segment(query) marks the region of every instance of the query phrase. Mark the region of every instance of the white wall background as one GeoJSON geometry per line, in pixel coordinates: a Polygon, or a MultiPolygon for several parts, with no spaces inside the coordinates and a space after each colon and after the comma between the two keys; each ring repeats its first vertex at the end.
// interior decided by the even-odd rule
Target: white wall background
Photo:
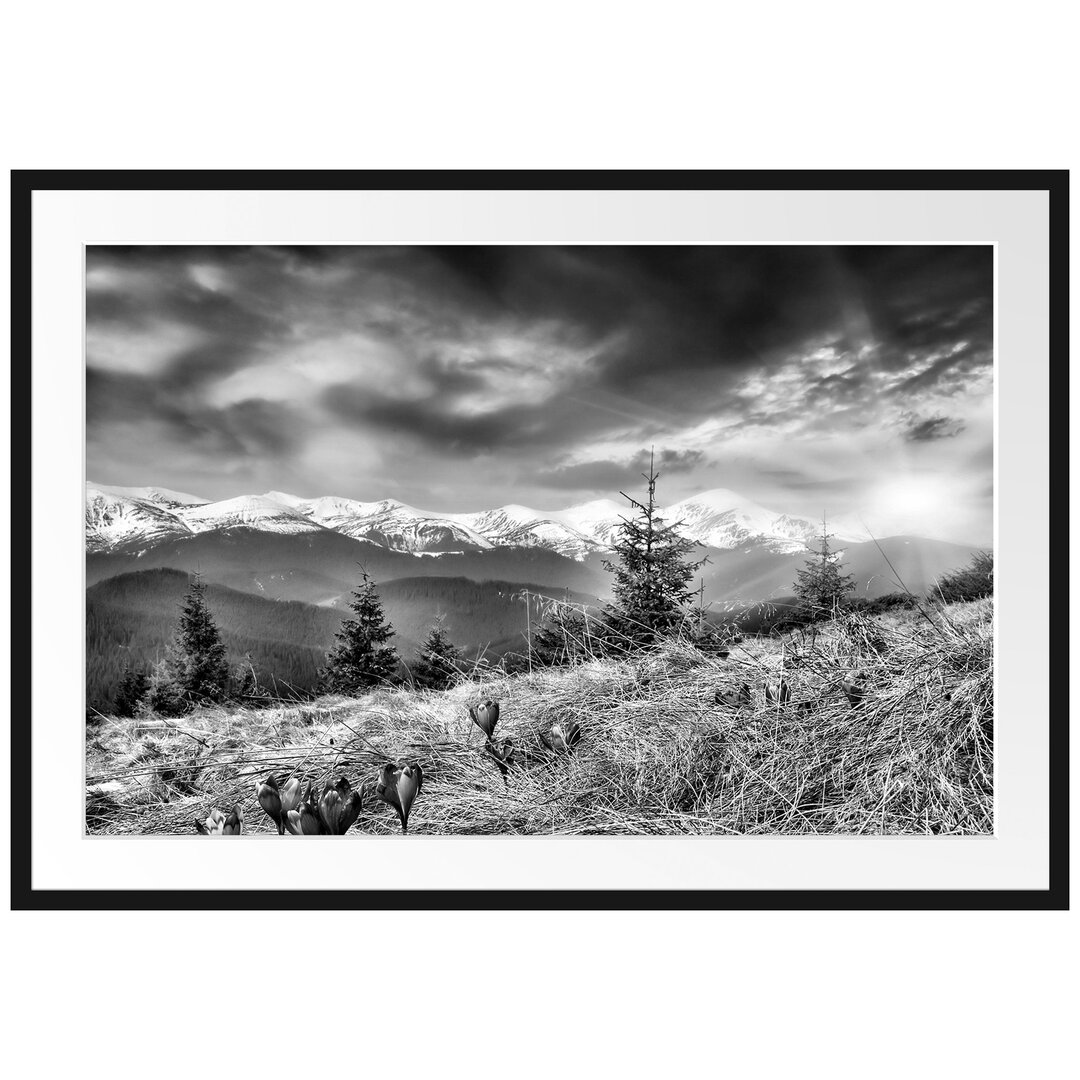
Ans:
{"type": "MultiPolygon", "coordinates": [[[[23,4],[5,15],[6,58],[0,69],[0,147],[4,168],[676,167],[1066,167],[1077,164],[1072,43],[1060,4],[1032,0],[1004,15],[981,3],[716,3],[360,3],[192,2],[182,6],[100,2],[23,4]]],[[[255,1069],[277,1076],[327,1066],[354,1072],[390,1068],[442,1076],[640,1075],[671,1070],[762,1076],[1039,1076],[1074,1061],[1076,918],[1060,914],[649,914],[59,915],[3,914],[5,1057],[23,1075],[78,1070],[85,1077],[236,1075],[255,1069]],[[354,1002],[338,1025],[316,1021],[292,986],[310,982],[354,1002]]],[[[9,686],[7,588],[2,585],[1,683],[9,686]]],[[[1,340],[7,349],[9,266],[0,264],[1,340]]],[[[7,891],[7,839],[4,835],[0,887],[7,891]]],[[[6,531],[0,564],[10,565],[6,531]]]]}

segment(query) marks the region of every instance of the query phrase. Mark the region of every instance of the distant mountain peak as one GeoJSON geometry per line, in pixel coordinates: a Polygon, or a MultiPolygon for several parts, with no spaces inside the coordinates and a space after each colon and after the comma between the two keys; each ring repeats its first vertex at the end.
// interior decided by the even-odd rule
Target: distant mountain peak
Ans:
{"type": "Polygon", "coordinates": [[[294,509],[303,506],[312,501],[304,498],[275,490],[266,492],[257,498],[269,500],[294,509]]]}
{"type": "Polygon", "coordinates": [[[120,487],[101,484],[87,480],[85,486],[87,491],[94,490],[109,495],[148,502],[158,505],[194,505],[203,504],[210,501],[204,498],[160,487],[120,487]]]}
{"type": "Polygon", "coordinates": [[[252,527],[271,532],[293,533],[322,531],[324,527],[277,499],[266,495],[255,495],[238,497],[185,509],[179,515],[184,524],[193,532],[201,532],[223,528],[252,527]]]}

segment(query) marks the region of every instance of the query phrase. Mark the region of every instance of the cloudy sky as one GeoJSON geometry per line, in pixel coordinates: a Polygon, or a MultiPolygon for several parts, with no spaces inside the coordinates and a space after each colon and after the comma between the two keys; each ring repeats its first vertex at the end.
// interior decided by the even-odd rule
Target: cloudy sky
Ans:
{"type": "Polygon", "coordinates": [[[368,247],[88,248],[86,273],[87,477],[102,484],[164,486],[214,499],[278,489],[302,496],[331,494],[367,500],[392,497],[426,509],[469,511],[515,502],[553,510],[641,486],[640,472],[652,445],[659,461],[661,504],[722,486],[787,513],[862,520],[880,536],[906,532],[981,545],[992,541],[992,250],[973,246],[831,247],[368,247]]]}

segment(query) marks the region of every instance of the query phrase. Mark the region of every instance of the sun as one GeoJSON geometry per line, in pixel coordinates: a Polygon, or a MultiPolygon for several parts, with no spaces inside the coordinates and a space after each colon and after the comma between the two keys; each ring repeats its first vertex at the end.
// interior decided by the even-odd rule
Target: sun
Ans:
{"type": "Polygon", "coordinates": [[[949,486],[938,478],[909,476],[894,478],[875,490],[874,510],[892,517],[909,519],[920,522],[931,520],[935,515],[950,509],[949,486]]]}

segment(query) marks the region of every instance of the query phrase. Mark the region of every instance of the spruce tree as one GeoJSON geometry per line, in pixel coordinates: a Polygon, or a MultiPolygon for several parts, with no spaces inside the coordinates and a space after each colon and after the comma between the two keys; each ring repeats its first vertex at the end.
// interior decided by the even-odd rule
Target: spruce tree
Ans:
{"type": "Polygon", "coordinates": [[[138,706],[148,692],[150,684],[150,679],[148,674],[145,670],[127,667],[115,693],[114,710],[115,715],[119,717],[131,717],[135,716],[138,706]]]}
{"type": "Polygon", "coordinates": [[[930,597],[945,602],[969,601],[993,595],[994,582],[993,577],[994,553],[987,551],[980,551],[975,553],[969,566],[943,575],[935,582],[930,592],[930,597]]]}
{"type": "Polygon", "coordinates": [[[362,570],[362,581],[353,592],[350,608],[355,617],[343,621],[341,629],[336,635],[337,644],[328,652],[326,665],[321,674],[321,685],[325,690],[343,693],[358,693],[387,682],[395,672],[398,660],[395,649],[387,644],[393,635],[393,627],[386,621],[374,581],[366,572],[362,570]]]}
{"type": "Polygon", "coordinates": [[[162,716],[179,716],[190,710],[193,704],[185,698],[183,691],[177,680],[171,649],[169,655],[156,663],[149,674],[147,690],[136,707],[136,716],[150,713],[162,716]]]}
{"type": "Polygon", "coordinates": [[[794,588],[799,601],[799,615],[810,621],[831,617],[854,586],[854,579],[852,575],[841,573],[842,567],[838,557],[830,548],[830,540],[834,538],[828,533],[826,521],[823,517],[818,550],[811,555],[803,569],[797,570],[797,578],[794,588]]]}
{"type": "Polygon", "coordinates": [[[585,614],[567,602],[553,602],[549,607],[542,622],[533,633],[530,644],[530,654],[531,662],[540,666],[564,666],[588,655],[590,634],[585,614]]]}
{"type": "Polygon", "coordinates": [[[643,503],[622,492],[635,509],[633,516],[623,518],[613,549],[619,558],[619,563],[605,562],[605,568],[614,574],[613,601],[604,611],[604,631],[610,647],[623,649],[648,646],[681,627],[694,594],[689,586],[695,571],[705,561],[687,562],[685,557],[698,545],[677,533],[678,523],[666,525],[655,502],[656,473],[651,458],[649,474],[643,474],[648,484],[647,501],[643,503]]]}
{"type": "Polygon", "coordinates": [[[248,651],[234,670],[232,678],[234,690],[232,696],[243,701],[252,701],[269,698],[268,690],[259,683],[258,672],[255,662],[248,651]]]}
{"type": "Polygon", "coordinates": [[[422,645],[412,672],[414,683],[420,688],[443,690],[451,686],[455,677],[461,672],[462,655],[449,639],[439,618],[431,628],[426,639],[422,645]]]}
{"type": "Polygon", "coordinates": [[[168,670],[182,698],[189,706],[205,702],[220,701],[226,697],[229,675],[225,646],[206,603],[205,586],[197,573],[186,594],[168,662],[168,670]]]}

